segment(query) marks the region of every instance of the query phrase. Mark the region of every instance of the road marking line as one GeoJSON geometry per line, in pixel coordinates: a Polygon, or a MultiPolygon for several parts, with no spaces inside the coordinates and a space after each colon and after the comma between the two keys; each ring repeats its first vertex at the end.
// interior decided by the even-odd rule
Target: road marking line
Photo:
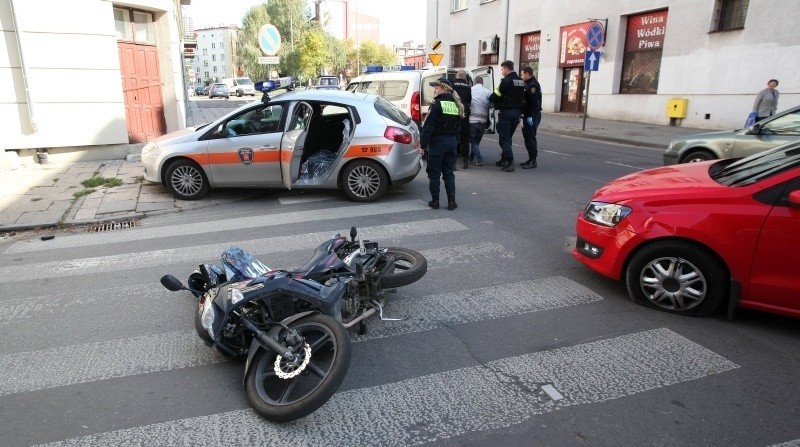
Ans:
{"type": "Polygon", "coordinates": [[[485,364],[432,374],[387,384],[337,393],[320,409],[303,419],[289,423],[269,424],[248,409],[159,423],[86,436],[53,443],[47,446],[93,446],[126,445],[171,446],[178,442],[183,445],[203,445],[214,439],[223,439],[229,445],[280,445],[290,438],[295,445],[331,446],[350,445],[418,445],[453,438],[470,432],[496,430],[524,423],[533,417],[577,405],[585,405],[618,399],[726,372],[740,367],[730,361],[668,329],[656,329],[589,343],[502,359],[485,364]],[[555,401],[536,389],[539,385],[551,383],[563,391],[563,399],[555,401]],[[385,416],[376,420],[376,414],[385,416]]]}
{"type": "MultiPolygon", "coordinates": [[[[0,283],[38,279],[44,274],[49,278],[77,275],[85,275],[101,272],[123,271],[127,269],[186,262],[201,262],[208,259],[218,259],[221,253],[231,246],[230,242],[181,248],[68,260],[18,265],[0,268],[0,283]]],[[[419,235],[445,233],[466,230],[467,227],[450,218],[444,218],[360,228],[359,233],[370,239],[388,240],[419,235]]],[[[338,232],[344,235],[349,234],[348,229],[314,233],[240,241],[235,244],[254,254],[264,254],[314,248],[338,232]]]]}
{"type": "MultiPolygon", "coordinates": [[[[194,331],[149,335],[4,355],[0,357],[0,396],[79,383],[222,362],[226,359],[203,344],[194,331]]],[[[354,339],[362,341],[425,331],[458,324],[594,302],[603,298],[580,285],[561,276],[535,280],[412,299],[400,300],[388,303],[386,311],[413,315],[411,320],[382,325],[372,317],[368,334],[354,339]]]]}
{"type": "Polygon", "coordinates": [[[546,384],[548,385],[543,385],[541,388],[549,397],[555,401],[561,400],[564,398],[552,385],[546,384]]]}
{"type": "Polygon", "coordinates": [[[613,162],[609,161],[604,161],[604,163],[621,166],[633,168],[638,170],[642,170],[647,169],[647,168],[630,165],[622,163],[613,162]]]}
{"type": "Polygon", "coordinates": [[[276,226],[304,222],[315,222],[359,216],[368,216],[430,209],[425,202],[418,200],[403,201],[318,209],[275,214],[207,221],[154,228],[144,226],[123,231],[62,236],[49,241],[33,240],[16,242],[5,251],[5,253],[18,253],[53,249],[145,240],[176,236],[181,236],[223,231],[276,226]]]}

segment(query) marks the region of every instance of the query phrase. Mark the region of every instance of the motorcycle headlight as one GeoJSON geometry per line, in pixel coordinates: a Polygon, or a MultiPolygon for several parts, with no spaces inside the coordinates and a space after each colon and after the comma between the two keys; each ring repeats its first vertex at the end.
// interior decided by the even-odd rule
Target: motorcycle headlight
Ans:
{"type": "Polygon", "coordinates": [[[204,305],[203,311],[201,315],[201,325],[213,338],[213,324],[215,320],[215,312],[213,304],[211,297],[207,295],[204,305]]]}
{"type": "Polygon", "coordinates": [[[589,221],[597,224],[609,227],[614,227],[632,211],[630,207],[618,204],[598,202],[591,202],[587,207],[584,213],[584,218],[589,221]]]}

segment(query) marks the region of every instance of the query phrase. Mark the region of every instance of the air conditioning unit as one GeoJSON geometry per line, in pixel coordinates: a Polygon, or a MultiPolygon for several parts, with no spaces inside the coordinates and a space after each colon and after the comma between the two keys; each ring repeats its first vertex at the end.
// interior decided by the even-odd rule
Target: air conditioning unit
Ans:
{"type": "Polygon", "coordinates": [[[497,54],[498,50],[498,39],[494,37],[479,40],[479,46],[480,54],[484,55],[491,54],[497,54]]]}

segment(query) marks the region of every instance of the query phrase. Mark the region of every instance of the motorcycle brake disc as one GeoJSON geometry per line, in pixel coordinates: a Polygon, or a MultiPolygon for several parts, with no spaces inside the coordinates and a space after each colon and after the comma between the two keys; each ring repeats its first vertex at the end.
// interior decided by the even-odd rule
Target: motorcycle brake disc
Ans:
{"type": "Polygon", "coordinates": [[[290,379],[295,377],[304,371],[310,360],[311,354],[311,349],[308,343],[303,343],[302,355],[303,359],[300,365],[298,366],[282,357],[281,355],[277,355],[274,365],[274,370],[277,376],[281,379],[290,379]]]}

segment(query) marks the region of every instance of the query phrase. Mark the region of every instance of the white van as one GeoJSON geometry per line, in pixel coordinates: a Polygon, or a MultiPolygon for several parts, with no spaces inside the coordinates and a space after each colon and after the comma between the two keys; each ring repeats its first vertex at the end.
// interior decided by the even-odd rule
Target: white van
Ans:
{"type": "MultiPolygon", "coordinates": [[[[451,80],[455,79],[457,69],[442,67],[431,67],[423,69],[416,69],[412,66],[390,67],[370,67],[365,68],[366,73],[351,80],[346,87],[346,91],[355,91],[376,94],[391,102],[403,111],[415,121],[420,128],[434,98],[434,88],[428,84],[442,77],[446,77],[451,80]]],[[[471,86],[475,77],[482,77],[485,86],[490,92],[494,89],[493,66],[483,66],[464,69],[468,72],[468,82],[471,86]]]]}
{"type": "Polygon", "coordinates": [[[255,96],[256,92],[253,83],[249,77],[238,77],[234,78],[225,78],[220,82],[226,84],[231,95],[236,95],[238,98],[244,95],[255,96]]]}

